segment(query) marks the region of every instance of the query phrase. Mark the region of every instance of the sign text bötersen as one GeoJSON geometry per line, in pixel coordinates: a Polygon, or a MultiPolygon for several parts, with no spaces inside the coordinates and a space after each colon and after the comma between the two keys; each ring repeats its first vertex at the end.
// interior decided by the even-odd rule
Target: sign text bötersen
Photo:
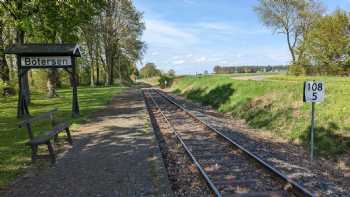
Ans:
{"type": "Polygon", "coordinates": [[[56,67],[63,66],[70,66],[72,65],[72,61],[70,56],[38,56],[34,57],[21,57],[21,66],[26,67],[24,66],[29,66],[33,67],[38,66],[56,67]]]}

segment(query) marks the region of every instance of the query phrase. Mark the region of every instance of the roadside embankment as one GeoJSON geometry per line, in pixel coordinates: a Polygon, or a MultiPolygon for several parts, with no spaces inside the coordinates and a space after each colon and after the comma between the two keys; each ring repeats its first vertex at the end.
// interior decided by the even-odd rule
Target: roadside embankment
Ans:
{"type": "MultiPolygon", "coordinates": [[[[268,77],[264,80],[257,81],[253,80],[241,80],[233,79],[229,76],[213,76],[203,76],[197,77],[191,76],[185,77],[175,80],[171,90],[186,97],[187,98],[201,103],[205,105],[209,105],[221,112],[228,113],[234,118],[243,119],[249,126],[290,140],[294,142],[306,144],[308,141],[308,136],[310,124],[310,112],[311,104],[306,104],[302,102],[303,82],[314,78],[278,76],[268,77]]],[[[316,77],[316,80],[323,80],[326,84],[326,97],[325,102],[316,105],[317,115],[316,119],[317,125],[316,134],[317,151],[324,155],[328,155],[341,154],[346,152],[350,146],[350,111],[348,108],[348,100],[350,100],[350,79],[338,77],[316,77]]]]}

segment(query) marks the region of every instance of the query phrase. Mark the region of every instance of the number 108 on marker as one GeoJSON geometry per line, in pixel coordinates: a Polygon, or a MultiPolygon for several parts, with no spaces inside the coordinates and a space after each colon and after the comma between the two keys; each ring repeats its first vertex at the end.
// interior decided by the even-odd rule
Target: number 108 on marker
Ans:
{"type": "Polygon", "coordinates": [[[305,81],[304,84],[304,102],[322,102],[324,101],[325,93],[325,86],[324,82],[320,81],[305,81]]]}

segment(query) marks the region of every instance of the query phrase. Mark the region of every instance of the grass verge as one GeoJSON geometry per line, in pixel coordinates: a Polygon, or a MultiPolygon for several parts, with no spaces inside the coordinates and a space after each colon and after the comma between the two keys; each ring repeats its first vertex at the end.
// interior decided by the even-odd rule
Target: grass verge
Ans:
{"type": "MultiPolygon", "coordinates": [[[[26,131],[18,128],[18,124],[19,120],[16,117],[16,113],[17,97],[13,96],[4,98],[0,96],[0,189],[4,188],[9,182],[13,180],[22,173],[26,166],[30,165],[30,149],[25,144],[28,138],[26,131]]],[[[71,118],[71,89],[58,90],[59,98],[47,99],[46,95],[39,93],[32,93],[32,103],[29,107],[31,114],[34,115],[45,112],[57,107],[60,111],[55,115],[59,119],[63,119],[72,123],[73,123],[73,128],[78,126],[78,124],[84,121],[88,116],[90,114],[98,109],[103,108],[113,95],[121,92],[125,88],[121,87],[102,87],[96,88],[80,87],[78,91],[81,116],[78,118],[71,118]]],[[[36,124],[34,128],[34,132],[46,131],[45,129],[49,128],[49,123],[36,124]]]]}
{"type": "Polygon", "coordinates": [[[206,105],[210,105],[222,112],[230,113],[234,116],[246,120],[247,124],[254,128],[258,128],[263,131],[269,131],[284,138],[307,145],[309,137],[310,117],[310,112],[311,104],[306,104],[302,102],[303,81],[315,79],[325,81],[326,85],[326,97],[325,102],[316,105],[317,116],[316,121],[317,126],[316,131],[316,146],[318,153],[327,156],[341,154],[347,152],[350,146],[350,112],[348,102],[350,99],[350,79],[339,77],[308,77],[274,76],[262,81],[246,80],[235,80],[230,76],[212,76],[192,77],[190,76],[175,80],[172,90],[185,96],[190,99],[200,102],[206,105]]]}

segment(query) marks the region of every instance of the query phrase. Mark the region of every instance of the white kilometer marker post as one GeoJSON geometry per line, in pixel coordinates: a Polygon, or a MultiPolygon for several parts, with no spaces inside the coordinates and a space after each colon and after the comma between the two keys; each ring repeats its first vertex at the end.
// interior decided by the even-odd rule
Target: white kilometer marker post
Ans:
{"type": "Polygon", "coordinates": [[[311,122],[310,141],[310,160],[312,161],[314,158],[314,138],[315,118],[315,103],[318,102],[323,102],[325,97],[325,87],[324,82],[320,81],[305,81],[304,84],[304,99],[303,97],[304,102],[310,103],[311,102],[312,103],[311,118],[311,122]]]}

